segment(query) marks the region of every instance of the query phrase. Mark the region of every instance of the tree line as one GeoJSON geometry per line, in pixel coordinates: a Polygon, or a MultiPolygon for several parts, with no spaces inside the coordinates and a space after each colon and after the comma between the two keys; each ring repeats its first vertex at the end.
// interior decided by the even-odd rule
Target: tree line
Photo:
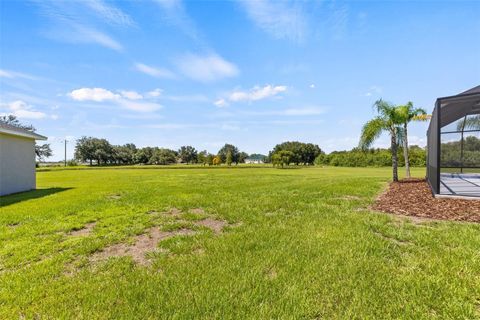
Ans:
{"type": "Polygon", "coordinates": [[[106,165],[111,164],[120,165],[147,164],[166,165],[178,163],[192,164],[215,165],[225,164],[229,165],[243,163],[248,156],[246,152],[241,151],[235,146],[231,144],[226,144],[215,154],[211,154],[205,150],[199,151],[195,148],[191,146],[183,146],[176,150],[166,148],[154,147],[149,147],[137,148],[134,144],[130,143],[123,145],[112,145],[108,140],[94,137],[82,137],[76,141],[74,154],[75,160],[86,163],[100,165],[106,165]]]}
{"type": "Polygon", "coordinates": [[[446,142],[441,144],[441,166],[444,167],[457,167],[455,168],[464,167],[480,167],[480,139],[472,135],[468,136],[462,140],[446,142]]]}
{"type": "MultiPolygon", "coordinates": [[[[210,153],[205,150],[199,151],[195,148],[191,146],[183,146],[176,150],[166,148],[152,147],[137,148],[134,144],[130,143],[123,145],[112,145],[108,140],[94,137],[81,137],[76,143],[74,154],[76,160],[84,163],[100,165],[115,165],[150,164],[165,165],[179,163],[192,164],[215,165],[225,164],[228,165],[244,163],[249,156],[246,152],[240,151],[238,147],[227,143],[214,154],[210,153]]],[[[251,155],[254,159],[260,159],[267,163],[271,163],[280,166],[287,166],[292,164],[299,165],[313,165],[316,158],[323,152],[318,145],[294,141],[277,144],[267,157],[256,153],[251,155]]]]}
{"type": "MultiPolygon", "coordinates": [[[[339,166],[346,167],[378,167],[391,166],[392,164],[391,149],[375,148],[363,150],[359,148],[355,148],[349,151],[335,151],[328,154],[322,154],[317,157],[315,161],[315,165],[339,166]]],[[[409,146],[409,162],[412,167],[421,167],[426,165],[426,149],[418,146],[409,146]]],[[[399,147],[397,151],[398,163],[399,166],[405,166],[405,162],[403,157],[400,156],[403,154],[403,147],[399,147]]]]}

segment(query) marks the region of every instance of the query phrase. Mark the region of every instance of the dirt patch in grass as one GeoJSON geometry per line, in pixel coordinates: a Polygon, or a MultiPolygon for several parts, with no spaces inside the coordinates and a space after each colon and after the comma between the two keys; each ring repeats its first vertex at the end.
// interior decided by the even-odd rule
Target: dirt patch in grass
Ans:
{"type": "Polygon", "coordinates": [[[161,212],[154,209],[147,211],[146,214],[151,215],[162,215],[176,217],[180,216],[182,213],[183,212],[179,209],[175,208],[170,208],[169,210],[161,212]]]}
{"type": "Polygon", "coordinates": [[[188,211],[194,214],[205,214],[205,213],[204,209],[200,208],[195,208],[191,209],[188,211]]]}
{"type": "Polygon", "coordinates": [[[20,224],[20,222],[13,222],[8,224],[7,223],[7,227],[13,229],[19,226],[20,224]]]}
{"type": "Polygon", "coordinates": [[[335,199],[340,200],[352,201],[353,200],[361,200],[361,198],[357,196],[351,195],[346,195],[344,196],[335,198],[335,199]]]}
{"type": "Polygon", "coordinates": [[[208,228],[212,230],[213,232],[217,234],[221,233],[224,227],[229,224],[226,221],[222,220],[218,220],[211,218],[205,218],[207,219],[200,220],[195,222],[195,225],[199,226],[203,226],[208,228]]]}
{"type": "Polygon", "coordinates": [[[274,267],[267,269],[265,273],[266,273],[266,278],[269,280],[273,280],[277,278],[278,276],[278,274],[274,267]]]}
{"type": "Polygon", "coordinates": [[[108,195],[107,198],[113,200],[117,200],[121,198],[121,195],[119,194],[111,194],[113,195],[108,195]]]}
{"type": "Polygon", "coordinates": [[[148,265],[150,262],[146,255],[148,253],[158,251],[157,244],[162,240],[179,235],[191,235],[195,233],[195,231],[188,229],[181,229],[173,231],[161,231],[158,227],[150,228],[147,233],[135,237],[134,244],[130,245],[122,243],[116,244],[105,248],[101,251],[94,253],[90,258],[90,262],[95,262],[105,260],[111,257],[119,257],[130,256],[137,264],[144,265],[148,265]]]}
{"type": "Polygon", "coordinates": [[[180,209],[176,208],[170,208],[168,211],[164,212],[164,214],[174,216],[179,216],[183,213],[182,212],[180,209]]]}
{"type": "Polygon", "coordinates": [[[86,224],[83,228],[77,230],[73,230],[68,234],[71,236],[86,236],[90,235],[94,228],[96,224],[96,222],[86,224]]]}
{"type": "Polygon", "coordinates": [[[384,193],[379,196],[372,207],[372,209],[388,213],[412,217],[460,221],[466,221],[480,223],[480,201],[473,200],[438,198],[434,198],[427,183],[424,179],[409,179],[398,182],[392,182],[384,193]]]}

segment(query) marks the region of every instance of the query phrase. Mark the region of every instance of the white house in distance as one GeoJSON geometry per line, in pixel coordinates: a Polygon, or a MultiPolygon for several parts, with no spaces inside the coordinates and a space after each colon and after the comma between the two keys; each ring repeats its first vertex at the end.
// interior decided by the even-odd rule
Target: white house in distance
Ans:
{"type": "Polygon", "coordinates": [[[31,190],[36,188],[36,183],[35,140],[46,140],[46,137],[24,129],[0,122],[0,196],[8,194],[31,190]]]}
{"type": "Polygon", "coordinates": [[[245,161],[246,164],[262,164],[265,162],[261,159],[249,158],[246,158],[245,161]]]}

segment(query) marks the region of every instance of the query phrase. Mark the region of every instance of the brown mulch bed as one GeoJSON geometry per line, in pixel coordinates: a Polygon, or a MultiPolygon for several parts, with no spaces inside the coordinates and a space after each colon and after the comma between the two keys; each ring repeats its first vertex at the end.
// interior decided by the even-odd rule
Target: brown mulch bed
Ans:
{"type": "Polygon", "coordinates": [[[372,209],[394,214],[434,219],[461,221],[467,221],[480,223],[480,200],[474,200],[434,198],[425,179],[407,179],[397,182],[392,182],[386,191],[378,197],[372,208],[372,209]]]}

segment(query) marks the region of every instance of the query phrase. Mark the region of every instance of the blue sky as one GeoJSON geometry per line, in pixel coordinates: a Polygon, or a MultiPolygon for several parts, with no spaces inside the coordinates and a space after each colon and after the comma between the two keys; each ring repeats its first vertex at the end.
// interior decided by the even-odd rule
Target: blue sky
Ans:
{"type": "MultiPolygon", "coordinates": [[[[1,1],[0,6],[0,114],[14,113],[25,123],[32,123],[40,133],[48,136],[57,160],[63,158],[62,139],[73,140],[85,135],[106,138],[114,144],[134,143],[138,146],[157,146],[175,148],[188,144],[214,153],[226,142],[235,144],[248,153],[266,153],[277,143],[291,139],[316,143],[325,151],[349,149],[357,145],[361,125],[373,116],[372,103],[380,97],[397,104],[413,101],[415,105],[431,111],[436,97],[455,94],[480,84],[480,1],[397,1],[313,1],[113,1],[91,0],[81,2],[39,0],[35,1],[1,1]]],[[[424,146],[426,124],[412,124],[410,142],[424,146]]],[[[377,146],[388,146],[386,135],[378,141],[377,146]]],[[[74,152],[70,142],[69,157],[74,152]]]]}

